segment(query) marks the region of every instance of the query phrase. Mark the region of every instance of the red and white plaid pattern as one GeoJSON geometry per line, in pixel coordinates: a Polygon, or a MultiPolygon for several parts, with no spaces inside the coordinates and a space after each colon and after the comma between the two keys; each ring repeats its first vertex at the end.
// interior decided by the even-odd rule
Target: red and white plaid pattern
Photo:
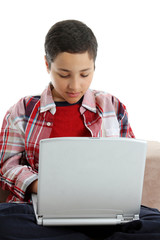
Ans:
{"type": "MultiPolygon", "coordinates": [[[[0,184],[2,188],[11,191],[7,201],[14,201],[21,202],[25,201],[25,193],[27,188],[32,182],[38,178],[39,148],[39,141],[45,138],[49,138],[53,127],[54,127],[53,116],[56,111],[56,106],[52,98],[50,84],[44,91],[41,96],[36,96],[26,97],[22,99],[10,109],[6,114],[3,123],[0,135],[0,184]]],[[[84,123],[91,133],[92,137],[135,137],[128,121],[128,115],[125,107],[118,99],[111,95],[106,93],[88,89],[83,99],[80,109],[80,113],[83,115],[84,123]]]]}

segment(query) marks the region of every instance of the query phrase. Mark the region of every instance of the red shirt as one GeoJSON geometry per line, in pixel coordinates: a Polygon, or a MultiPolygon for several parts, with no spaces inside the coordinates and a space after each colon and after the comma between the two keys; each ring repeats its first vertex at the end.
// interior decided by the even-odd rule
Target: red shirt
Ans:
{"type": "Polygon", "coordinates": [[[53,126],[52,131],[50,136],[51,138],[56,137],[84,137],[91,136],[91,134],[89,130],[85,127],[83,117],[80,113],[79,109],[81,105],[81,101],[78,101],[80,102],[74,104],[70,104],[66,102],[55,102],[56,106],[56,112],[53,117],[53,126]]]}

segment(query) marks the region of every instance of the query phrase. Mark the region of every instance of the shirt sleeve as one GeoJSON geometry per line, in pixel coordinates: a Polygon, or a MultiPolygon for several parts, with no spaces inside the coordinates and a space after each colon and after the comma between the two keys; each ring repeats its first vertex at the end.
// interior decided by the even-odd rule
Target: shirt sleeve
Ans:
{"type": "Polygon", "coordinates": [[[7,112],[3,121],[2,128],[0,134],[0,184],[3,189],[11,191],[11,192],[22,201],[25,197],[25,192],[27,188],[33,181],[37,179],[37,174],[31,167],[27,162],[25,158],[25,128],[27,121],[25,114],[25,99],[22,99],[7,112]]]}
{"type": "Polygon", "coordinates": [[[128,119],[128,113],[126,109],[126,106],[122,103],[115,97],[112,97],[112,101],[114,105],[115,109],[115,110],[119,124],[120,130],[120,137],[136,138],[135,137],[135,136],[133,132],[129,122],[128,119]]]}

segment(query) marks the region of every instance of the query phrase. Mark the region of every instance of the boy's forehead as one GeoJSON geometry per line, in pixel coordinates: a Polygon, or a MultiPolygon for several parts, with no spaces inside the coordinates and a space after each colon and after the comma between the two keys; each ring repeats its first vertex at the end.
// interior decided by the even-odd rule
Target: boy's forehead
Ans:
{"type": "Polygon", "coordinates": [[[90,57],[88,52],[82,53],[73,53],[63,52],[58,54],[53,63],[55,65],[60,69],[66,69],[68,65],[68,67],[70,67],[76,65],[77,65],[83,68],[83,69],[87,69],[91,67],[94,63],[93,59],[90,57]]]}

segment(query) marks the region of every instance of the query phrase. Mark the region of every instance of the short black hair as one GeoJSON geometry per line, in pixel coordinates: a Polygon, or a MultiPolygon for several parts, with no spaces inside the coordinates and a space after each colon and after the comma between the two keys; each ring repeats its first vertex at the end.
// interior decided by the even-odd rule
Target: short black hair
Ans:
{"type": "Polygon", "coordinates": [[[58,22],[51,27],[47,34],[45,38],[45,44],[44,44],[46,56],[47,61],[49,65],[49,69],[51,66],[51,62],[53,62],[59,53],[63,52],[74,53],[83,53],[87,51],[88,51],[90,57],[95,61],[97,54],[97,48],[98,46],[96,38],[94,34],[90,28],[87,25],[80,21],[76,20],[66,20],[58,22]]]}

